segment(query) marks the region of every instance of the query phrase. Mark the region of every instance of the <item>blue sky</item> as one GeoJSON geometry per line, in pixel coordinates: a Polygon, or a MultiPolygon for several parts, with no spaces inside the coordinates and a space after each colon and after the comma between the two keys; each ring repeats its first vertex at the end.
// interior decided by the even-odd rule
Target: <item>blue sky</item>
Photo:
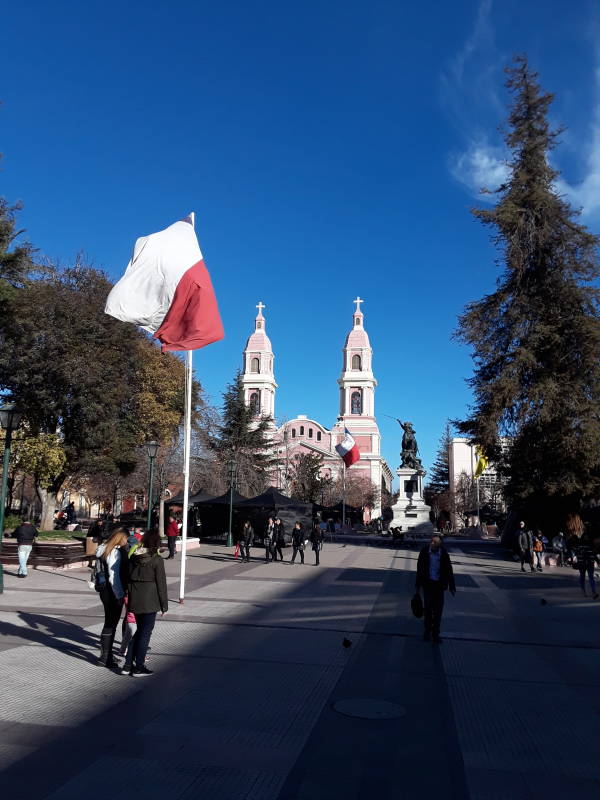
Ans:
{"type": "Polygon", "coordinates": [[[460,0],[423,3],[308,0],[302,3],[262,2],[58,2],[24,2],[4,11],[0,45],[2,76],[0,116],[0,194],[26,204],[19,221],[42,254],[67,265],[80,250],[116,279],[123,272],[135,238],[159,229],[195,209],[198,235],[220,302],[227,339],[195,354],[196,373],[214,403],[237,369],[258,301],[262,299],[276,356],[277,415],[286,419],[303,412],[329,426],[336,420],[342,344],[352,319],[353,298],[360,293],[379,383],[375,402],[386,456],[394,469],[398,465],[399,427],[385,413],[413,421],[425,464],[431,464],[446,419],[463,416],[469,403],[470,355],[450,338],[463,304],[493,289],[497,271],[487,232],[468,214],[481,185],[493,186],[502,176],[503,145],[497,131],[506,107],[502,70],[515,52],[527,52],[545,87],[557,94],[552,118],[568,127],[554,161],[563,172],[561,188],[584,213],[584,221],[597,233],[600,226],[600,71],[597,16],[589,0],[552,4],[539,0],[460,0]]]}

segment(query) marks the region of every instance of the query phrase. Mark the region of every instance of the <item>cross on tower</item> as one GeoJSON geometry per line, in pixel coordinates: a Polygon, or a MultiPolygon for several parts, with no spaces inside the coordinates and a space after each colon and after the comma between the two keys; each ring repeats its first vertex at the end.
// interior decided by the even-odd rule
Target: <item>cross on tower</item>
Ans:
{"type": "Polygon", "coordinates": [[[257,307],[259,311],[259,315],[263,316],[262,315],[262,309],[266,307],[260,300],[259,302],[256,307],[257,307]]]}
{"type": "Polygon", "coordinates": [[[357,298],[352,302],[356,303],[356,312],[359,313],[360,313],[361,309],[360,308],[360,304],[364,302],[358,295],[357,298]]]}

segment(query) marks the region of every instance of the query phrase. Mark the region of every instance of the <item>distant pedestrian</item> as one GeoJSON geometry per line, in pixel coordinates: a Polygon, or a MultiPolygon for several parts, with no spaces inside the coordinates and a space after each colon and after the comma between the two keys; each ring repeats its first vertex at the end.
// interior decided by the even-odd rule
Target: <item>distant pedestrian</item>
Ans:
{"type": "Polygon", "coordinates": [[[527,530],[524,521],[519,522],[518,541],[521,563],[521,571],[526,572],[524,565],[526,561],[529,564],[531,572],[534,572],[533,559],[532,550],[533,552],[533,537],[531,531],[527,530]]]}
{"type": "Polygon", "coordinates": [[[322,550],[323,542],[323,536],[321,531],[318,526],[313,526],[310,538],[312,549],[315,554],[315,565],[320,565],[320,551],[322,550]]]}
{"type": "Polygon", "coordinates": [[[144,534],[141,543],[130,551],[129,566],[129,583],[128,608],[135,616],[137,627],[127,652],[126,665],[122,671],[128,671],[134,678],[153,674],[145,665],[146,656],[156,618],[158,612],[166,613],[168,609],[167,587],[164,562],[158,553],[161,543],[159,533],[155,528],[144,534]]]}
{"type": "Polygon", "coordinates": [[[533,536],[533,542],[532,549],[537,571],[543,571],[543,565],[544,543],[541,531],[538,529],[533,536]]]}
{"type": "Polygon", "coordinates": [[[557,555],[557,565],[563,567],[565,566],[565,561],[568,548],[567,547],[566,537],[561,530],[552,540],[552,546],[557,555]]]}
{"type": "Polygon", "coordinates": [[[278,553],[281,561],[283,561],[283,551],[282,549],[285,545],[285,528],[281,520],[278,516],[275,520],[273,536],[273,543],[272,548],[273,560],[276,561],[278,553]]]}
{"type": "Polygon", "coordinates": [[[292,531],[292,542],[293,552],[291,560],[291,564],[295,562],[296,556],[299,552],[301,564],[304,564],[305,536],[302,525],[298,520],[295,525],[292,531]]]}
{"type": "Polygon", "coordinates": [[[272,557],[272,543],[274,535],[274,521],[272,517],[269,517],[263,536],[263,542],[265,549],[265,562],[269,563],[272,557]]]}
{"type": "Polygon", "coordinates": [[[239,541],[241,557],[242,562],[250,562],[250,547],[252,546],[254,538],[254,530],[249,520],[246,520],[243,526],[239,541]]]}
{"type": "Polygon", "coordinates": [[[179,527],[176,518],[170,513],[166,533],[169,552],[167,559],[173,559],[176,554],[176,547],[177,537],[179,534],[179,527]]]}
{"type": "Polygon", "coordinates": [[[34,542],[38,532],[34,525],[29,522],[26,518],[23,518],[20,525],[15,529],[14,534],[18,547],[18,557],[19,565],[17,574],[19,578],[26,578],[28,574],[27,565],[29,557],[31,553],[34,542]]]}
{"type": "Polygon", "coordinates": [[[441,642],[440,629],[444,603],[444,594],[448,589],[454,597],[456,590],[454,576],[449,554],[442,545],[440,537],[434,534],[429,544],[422,548],[418,558],[415,589],[416,593],[423,589],[424,614],[424,638],[427,642],[432,638],[435,643],[441,642]]]}
{"type": "Polygon", "coordinates": [[[586,597],[585,578],[587,573],[593,598],[597,600],[598,594],[596,591],[594,576],[594,571],[597,559],[597,556],[593,548],[591,539],[587,533],[584,533],[574,548],[574,555],[575,565],[579,572],[579,581],[582,593],[586,597]]]}
{"type": "Polygon", "coordinates": [[[99,665],[111,668],[117,665],[113,657],[113,643],[123,607],[128,578],[127,550],[128,534],[125,528],[118,527],[107,542],[100,545],[96,552],[96,574],[103,578],[99,594],[104,607],[105,619],[101,634],[101,653],[98,661],[99,665]]]}
{"type": "Polygon", "coordinates": [[[76,522],[76,514],[73,500],[67,506],[66,510],[66,514],[67,524],[72,524],[76,522]]]}

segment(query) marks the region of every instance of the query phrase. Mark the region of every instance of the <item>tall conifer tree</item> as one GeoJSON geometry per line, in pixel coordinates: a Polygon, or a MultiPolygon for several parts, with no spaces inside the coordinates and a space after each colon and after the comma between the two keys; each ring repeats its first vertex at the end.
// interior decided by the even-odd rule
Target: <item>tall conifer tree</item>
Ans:
{"type": "Polygon", "coordinates": [[[549,154],[557,145],[559,132],[551,130],[547,116],[553,96],[541,90],[537,74],[531,71],[525,57],[518,57],[508,72],[507,86],[514,98],[505,139],[511,152],[508,179],[498,190],[498,201],[494,208],[473,210],[475,217],[494,230],[493,240],[501,253],[502,273],[497,282],[496,291],[468,305],[459,322],[458,337],[473,348],[476,371],[470,380],[475,400],[471,415],[459,428],[483,446],[488,456],[501,465],[507,477],[506,495],[534,513],[575,511],[583,498],[599,494],[600,456],[600,323],[598,315],[599,292],[590,284],[600,274],[597,248],[600,241],[578,222],[579,215],[556,190],[557,171],[549,164],[549,154]],[[505,449],[501,447],[500,436],[507,436],[505,449]]]}
{"type": "Polygon", "coordinates": [[[444,432],[440,440],[435,462],[433,464],[427,485],[430,490],[436,493],[441,493],[449,489],[449,447],[452,439],[451,430],[451,424],[447,422],[444,429],[444,432]]]}

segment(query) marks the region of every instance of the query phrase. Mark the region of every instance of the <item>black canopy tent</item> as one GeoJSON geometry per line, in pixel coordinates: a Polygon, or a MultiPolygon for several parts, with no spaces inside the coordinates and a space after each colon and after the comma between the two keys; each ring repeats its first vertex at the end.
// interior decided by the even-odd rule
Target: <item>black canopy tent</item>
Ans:
{"type": "MultiPolygon", "coordinates": [[[[189,505],[194,505],[200,502],[210,501],[214,496],[203,490],[201,490],[193,495],[190,495],[188,499],[189,505]]],[[[183,493],[182,491],[164,503],[165,506],[183,506],[183,493]]]]}
{"type": "Polygon", "coordinates": [[[283,522],[285,529],[286,541],[290,542],[292,529],[296,521],[301,522],[306,532],[310,532],[313,518],[313,504],[299,501],[289,497],[280,492],[276,487],[269,487],[266,491],[257,496],[246,500],[238,505],[239,518],[243,521],[248,518],[254,527],[256,538],[261,539],[268,520],[269,516],[278,516],[283,522]]]}
{"type": "MultiPolygon", "coordinates": [[[[222,495],[205,500],[200,500],[194,503],[193,510],[197,519],[201,521],[202,533],[203,536],[219,536],[226,532],[229,528],[229,508],[231,497],[229,489],[222,495]]],[[[238,515],[237,508],[241,502],[246,501],[245,497],[234,489],[233,493],[233,527],[234,531],[241,527],[237,522],[238,515]]]]}
{"type": "MultiPolygon", "coordinates": [[[[337,521],[341,522],[344,511],[343,504],[344,503],[340,502],[332,507],[327,507],[322,510],[322,518],[326,520],[331,518],[337,521]]],[[[345,506],[345,511],[346,521],[350,520],[353,523],[359,523],[363,522],[363,510],[360,508],[351,506],[347,504],[345,506]]]]}

